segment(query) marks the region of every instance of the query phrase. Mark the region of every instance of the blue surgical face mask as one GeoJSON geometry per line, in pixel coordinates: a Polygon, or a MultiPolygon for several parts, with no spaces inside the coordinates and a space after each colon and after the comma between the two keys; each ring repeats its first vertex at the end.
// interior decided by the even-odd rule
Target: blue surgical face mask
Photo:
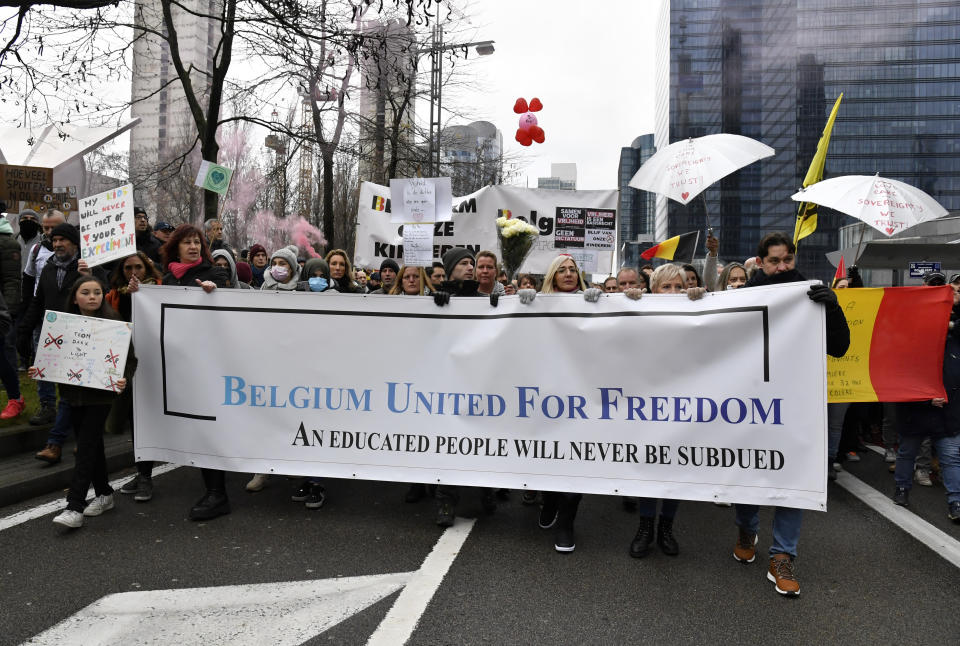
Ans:
{"type": "Polygon", "coordinates": [[[328,286],[328,282],[326,278],[320,277],[311,277],[308,282],[310,290],[316,292],[321,292],[326,290],[328,286]]]}
{"type": "Polygon", "coordinates": [[[270,268],[270,272],[273,278],[279,282],[285,282],[289,276],[289,270],[286,266],[280,265],[276,265],[270,268]]]}

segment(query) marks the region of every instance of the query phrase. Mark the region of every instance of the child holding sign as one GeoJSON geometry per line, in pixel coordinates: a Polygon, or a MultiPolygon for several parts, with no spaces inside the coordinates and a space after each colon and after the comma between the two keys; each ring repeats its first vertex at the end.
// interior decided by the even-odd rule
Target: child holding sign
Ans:
{"type": "MultiPolygon", "coordinates": [[[[67,508],[54,518],[54,523],[70,528],[80,528],[83,524],[85,516],[97,516],[113,508],[113,489],[109,486],[103,438],[104,425],[114,399],[125,387],[136,362],[131,353],[124,371],[125,376],[116,381],[116,392],[65,384],[59,384],[61,397],[68,402],[77,440],[77,453],[75,469],[67,497],[67,508]],[[85,496],[92,483],[96,497],[88,504],[85,496]]],[[[68,312],[84,316],[119,320],[117,313],[104,301],[105,287],[97,277],[85,276],[78,279],[71,287],[66,302],[68,312]]],[[[36,378],[39,372],[36,366],[31,366],[28,371],[30,378],[36,378]]]]}

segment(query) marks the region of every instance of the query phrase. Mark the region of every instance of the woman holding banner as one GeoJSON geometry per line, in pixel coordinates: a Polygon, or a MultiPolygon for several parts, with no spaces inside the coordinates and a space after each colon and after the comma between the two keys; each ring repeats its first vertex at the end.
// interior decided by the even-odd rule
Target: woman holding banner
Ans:
{"type": "Polygon", "coordinates": [[[430,288],[430,282],[425,272],[424,268],[403,265],[398,273],[398,279],[388,293],[392,295],[428,295],[431,293],[430,288]]]}
{"type": "MultiPolygon", "coordinates": [[[[162,278],[162,285],[167,286],[199,286],[207,293],[212,293],[217,287],[224,288],[229,280],[226,270],[214,265],[208,245],[200,229],[190,224],[181,224],[173,233],[161,249],[162,260],[168,271],[162,278]]],[[[231,512],[225,488],[225,472],[204,467],[201,471],[206,489],[206,494],[190,509],[189,518],[195,521],[212,519],[231,512]]],[[[139,280],[133,276],[127,289],[132,293],[139,289],[139,280]]]]}
{"type": "MultiPolygon", "coordinates": [[[[679,545],[673,534],[673,523],[679,504],[678,500],[666,499],[660,500],[660,514],[654,534],[654,519],[656,515],[658,498],[637,498],[637,507],[640,517],[640,524],[629,549],[630,557],[642,558],[648,555],[655,536],[657,544],[665,555],[675,556],[679,554],[679,545]]],[[[687,264],[682,267],[672,264],[668,264],[657,267],[650,280],[652,294],[673,294],[686,293],[691,300],[697,300],[703,297],[705,288],[693,285],[687,264]]]]}
{"type": "MultiPolygon", "coordinates": [[[[53,519],[55,524],[70,528],[79,528],[84,524],[84,517],[98,516],[114,507],[113,490],[109,484],[103,438],[104,426],[112,404],[119,393],[124,390],[137,361],[130,352],[122,377],[116,381],[116,392],[61,383],[59,387],[60,395],[70,405],[70,414],[77,440],[77,453],[74,471],[67,497],[67,508],[53,519]],[[86,503],[86,495],[92,484],[96,496],[90,503],[86,503]]],[[[65,311],[84,316],[111,319],[121,318],[104,300],[105,286],[97,277],[85,276],[74,282],[68,294],[65,311]]],[[[39,370],[32,365],[27,372],[30,377],[36,378],[39,370]]]]}

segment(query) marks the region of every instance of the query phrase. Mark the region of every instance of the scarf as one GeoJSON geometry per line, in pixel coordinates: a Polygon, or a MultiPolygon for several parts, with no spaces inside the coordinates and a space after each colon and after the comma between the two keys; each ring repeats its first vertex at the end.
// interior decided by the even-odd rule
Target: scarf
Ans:
{"type": "Polygon", "coordinates": [[[252,284],[258,287],[263,284],[266,267],[262,268],[258,268],[250,264],[253,277],[252,284]]]}
{"type": "Polygon", "coordinates": [[[168,264],[168,268],[178,280],[182,278],[188,270],[197,266],[202,262],[202,257],[191,263],[182,263],[177,261],[173,261],[168,264]]]}
{"type": "Polygon", "coordinates": [[[793,282],[805,281],[807,279],[796,269],[767,276],[759,267],[744,286],[751,287],[769,285],[781,284],[793,282]]]}
{"type": "Polygon", "coordinates": [[[55,254],[51,255],[48,260],[48,262],[52,262],[57,268],[56,277],[58,290],[62,290],[64,280],[68,271],[73,268],[74,268],[78,258],[76,253],[66,260],[62,260],[55,254]]]}

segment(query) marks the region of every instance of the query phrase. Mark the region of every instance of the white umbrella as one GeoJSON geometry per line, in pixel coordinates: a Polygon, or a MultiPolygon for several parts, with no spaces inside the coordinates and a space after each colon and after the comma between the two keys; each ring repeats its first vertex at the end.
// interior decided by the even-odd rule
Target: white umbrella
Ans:
{"type": "Polygon", "coordinates": [[[686,205],[709,186],[731,173],[755,161],[775,154],[774,149],[751,138],[739,135],[721,133],[674,142],[656,153],[644,163],[631,180],[629,186],[660,194],[686,205]]]}
{"type": "Polygon", "coordinates": [[[923,222],[944,216],[949,212],[929,195],[920,189],[898,181],[875,176],[848,175],[820,181],[792,195],[792,199],[799,202],[808,202],[831,208],[849,215],[890,236],[923,222]]]}

